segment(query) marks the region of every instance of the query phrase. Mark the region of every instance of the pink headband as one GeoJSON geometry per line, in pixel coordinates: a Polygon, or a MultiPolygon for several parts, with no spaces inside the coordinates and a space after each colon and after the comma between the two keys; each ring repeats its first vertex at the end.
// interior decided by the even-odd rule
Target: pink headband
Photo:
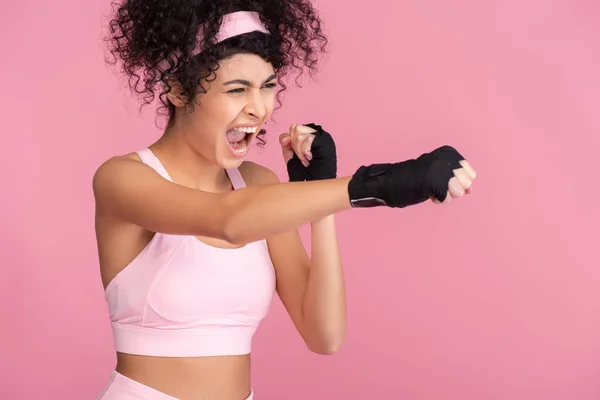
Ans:
{"type": "MultiPolygon", "coordinates": [[[[219,30],[216,35],[216,43],[218,43],[232,37],[256,31],[262,32],[266,34],[270,33],[261,21],[258,12],[240,11],[224,15],[219,30]]],[[[202,34],[201,30],[198,34],[196,47],[192,53],[193,55],[197,55],[204,50],[199,46],[202,41],[202,34]]],[[[165,60],[159,64],[159,68],[164,69],[168,68],[168,61],[165,60]]]]}
{"type": "Polygon", "coordinates": [[[231,37],[256,31],[262,32],[266,34],[270,33],[261,21],[259,14],[255,12],[240,11],[224,15],[220,29],[217,35],[217,42],[225,40],[231,37]]]}
{"type": "MultiPolygon", "coordinates": [[[[258,12],[240,11],[224,15],[218,32],[216,35],[216,43],[218,43],[232,37],[251,32],[257,31],[269,34],[269,32],[261,21],[258,12]]],[[[198,44],[193,53],[195,56],[203,50],[198,47],[201,40],[200,33],[197,39],[198,44]]]]}

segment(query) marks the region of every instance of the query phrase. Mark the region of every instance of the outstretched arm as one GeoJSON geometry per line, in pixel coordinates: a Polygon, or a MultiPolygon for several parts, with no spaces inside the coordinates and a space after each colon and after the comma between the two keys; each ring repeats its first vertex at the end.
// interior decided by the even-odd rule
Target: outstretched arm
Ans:
{"type": "Polygon", "coordinates": [[[118,157],[105,162],[94,175],[93,185],[97,208],[101,214],[134,224],[154,232],[212,237],[222,239],[234,244],[244,244],[280,234],[329,215],[351,208],[348,191],[350,177],[314,182],[277,183],[246,188],[221,194],[211,193],[185,187],[166,180],[145,164],[128,158],[118,157]]]}

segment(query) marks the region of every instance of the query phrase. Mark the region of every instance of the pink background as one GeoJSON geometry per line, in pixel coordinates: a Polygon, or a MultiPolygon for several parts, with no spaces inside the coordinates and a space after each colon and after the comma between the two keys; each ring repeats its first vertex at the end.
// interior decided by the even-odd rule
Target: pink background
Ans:
{"type": "MultiPolygon", "coordinates": [[[[276,135],[289,124],[315,121],[327,127],[338,140],[340,174],[350,174],[362,163],[400,161],[447,143],[455,146],[469,158],[480,174],[471,196],[448,206],[423,205],[403,210],[381,209],[343,213],[337,218],[348,286],[348,339],[339,354],[329,358],[308,353],[278,300],[255,338],[252,381],[258,399],[585,400],[600,399],[600,298],[598,153],[600,124],[600,2],[578,0],[546,1],[391,1],[345,2],[320,0],[333,51],[316,83],[290,91],[271,131],[269,147],[252,155],[285,177],[276,135]]],[[[107,157],[141,148],[158,137],[152,108],[139,117],[137,104],[128,100],[117,80],[104,66],[99,41],[102,18],[109,10],[108,1],[4,1],[0,6],[2,145],[0,233],[1,272],[0,399],[93,399],[105,383],[115,360],[96,256],[91,178],[96,167],[107,157]]]]}

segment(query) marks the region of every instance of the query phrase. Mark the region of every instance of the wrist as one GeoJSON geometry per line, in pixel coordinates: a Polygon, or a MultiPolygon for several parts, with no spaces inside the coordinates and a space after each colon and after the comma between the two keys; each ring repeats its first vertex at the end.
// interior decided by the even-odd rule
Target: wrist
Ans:
{"type": "Polygon", "coordinates": [[[353,208],[367,208],[387,205],[385,201],[386,196],[381,192],[385,189],[388,179],[388,171],[392,164],[373,164],[368,166],[361,166],[351,178],[348,184],[349,202],[353,208]]]}
{"type": "Polygon", "coordinates": [[[312,228],[317,228],[335,223],[335,214],[331,214],[326,216],[312,222],[311,224],[312,228]]]}
{"type": "Polygon", "coordinates": [[[351,200],[349,188],[350,183],[352,179],[352,176],[346,176],[344,177],[334,179],[338,182],[338,184],[343,188],[342,197],[344,206],[344,210],[352,209],[353,207],[351,200]]]}

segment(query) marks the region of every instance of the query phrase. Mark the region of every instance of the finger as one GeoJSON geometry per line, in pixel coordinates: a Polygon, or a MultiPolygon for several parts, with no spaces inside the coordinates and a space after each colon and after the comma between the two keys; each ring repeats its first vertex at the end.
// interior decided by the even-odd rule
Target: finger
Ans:
{"type": "Polygon", "coordinates": [[[446,204],[451,202],[453,198],[451,193],[449,192],[451,191],[448,191],[446,197],[442,203],[442,204],[446,204]]]}
{"type": "Polygon", "coordinates": [[[467,160],[462,160],[459,162],[460,164],[466,172],[467,174],[472,180],[476,178],[476,172],[467,160]]]}
{"type": "Polygon", "coordinates": [[[291,143],[290,135],[286,133],[282,133],[279,137],[280,142],[285,163],[286,163],[292,158],[294,153],[292,148],[291,143]]]}
{"type": "Polygon", "coordinates": [[[465,190],[456,177],[452,177],[449,181],[448,188],[449,194],[454,198],[463,196],[465,194],[465,190]]]}
{"type": "Polygon", "coordinates": [[[311,153],[312,142],[314,141],[316,130],[308,126],[294,124],[294,133],[293,144],[298,144],[297,146],[293,145],[294,148],[299,158],[304,161],[308,163],[312,160],[312,151],[311,153]]]}
{"type": "Polygon", "coordinates": [[[296,133],[296,126],[297,125],[294,124],[290,125],[289,132],[290,139],[293,145],[295,139],[296,133]]]}
{"type": "Polygon", "coordinates": [[[302,142],[306,134],[299,133],[299,126],[294,124],[291,128],[291,146],[294,152],[300,160],[305,167],[308,167],[309,161],[303,152],[302,147],[302,142]]]}
{"type": "Polygon", "coordinates": [[[452,199],[452,197],[449,191],[448,191],[445,198],[443,202],[437,199],[435,196],[431,198],[432,202],[439,205],[441,204],[445,204],[449,203],[452,199]]]}
{"type": "Polygon", "coordinates": [[[310,127],[303,125],[297,125],[297,132],[299,133],[308,134],[312,134],[316,133],[316,130],[310,127]]]}
{"type": "Polygon", "coordinates": [[[305,167],[309,166],[309,161],[303,151],[302,147],[302,143],[297,140],[296,141],[296,142],[292,144],[293,151],[300,160],[305,167]]]}
{"type": "Polygon", "coordinates": [[[310,134],[306,136],[302,142],[301,149],[301,150],[304,155],[309,162],[312,160],[312,151],[311,153],[312,144],[315,138],[315,136],[311,134],[310,134]]]}
{"type": "Polygon", "coordinates": [[[470,188],[472,184],[472,180],[464,168],[454,169],[454,174],[457,179],[464,189],[466,190],[470,188]]]}

